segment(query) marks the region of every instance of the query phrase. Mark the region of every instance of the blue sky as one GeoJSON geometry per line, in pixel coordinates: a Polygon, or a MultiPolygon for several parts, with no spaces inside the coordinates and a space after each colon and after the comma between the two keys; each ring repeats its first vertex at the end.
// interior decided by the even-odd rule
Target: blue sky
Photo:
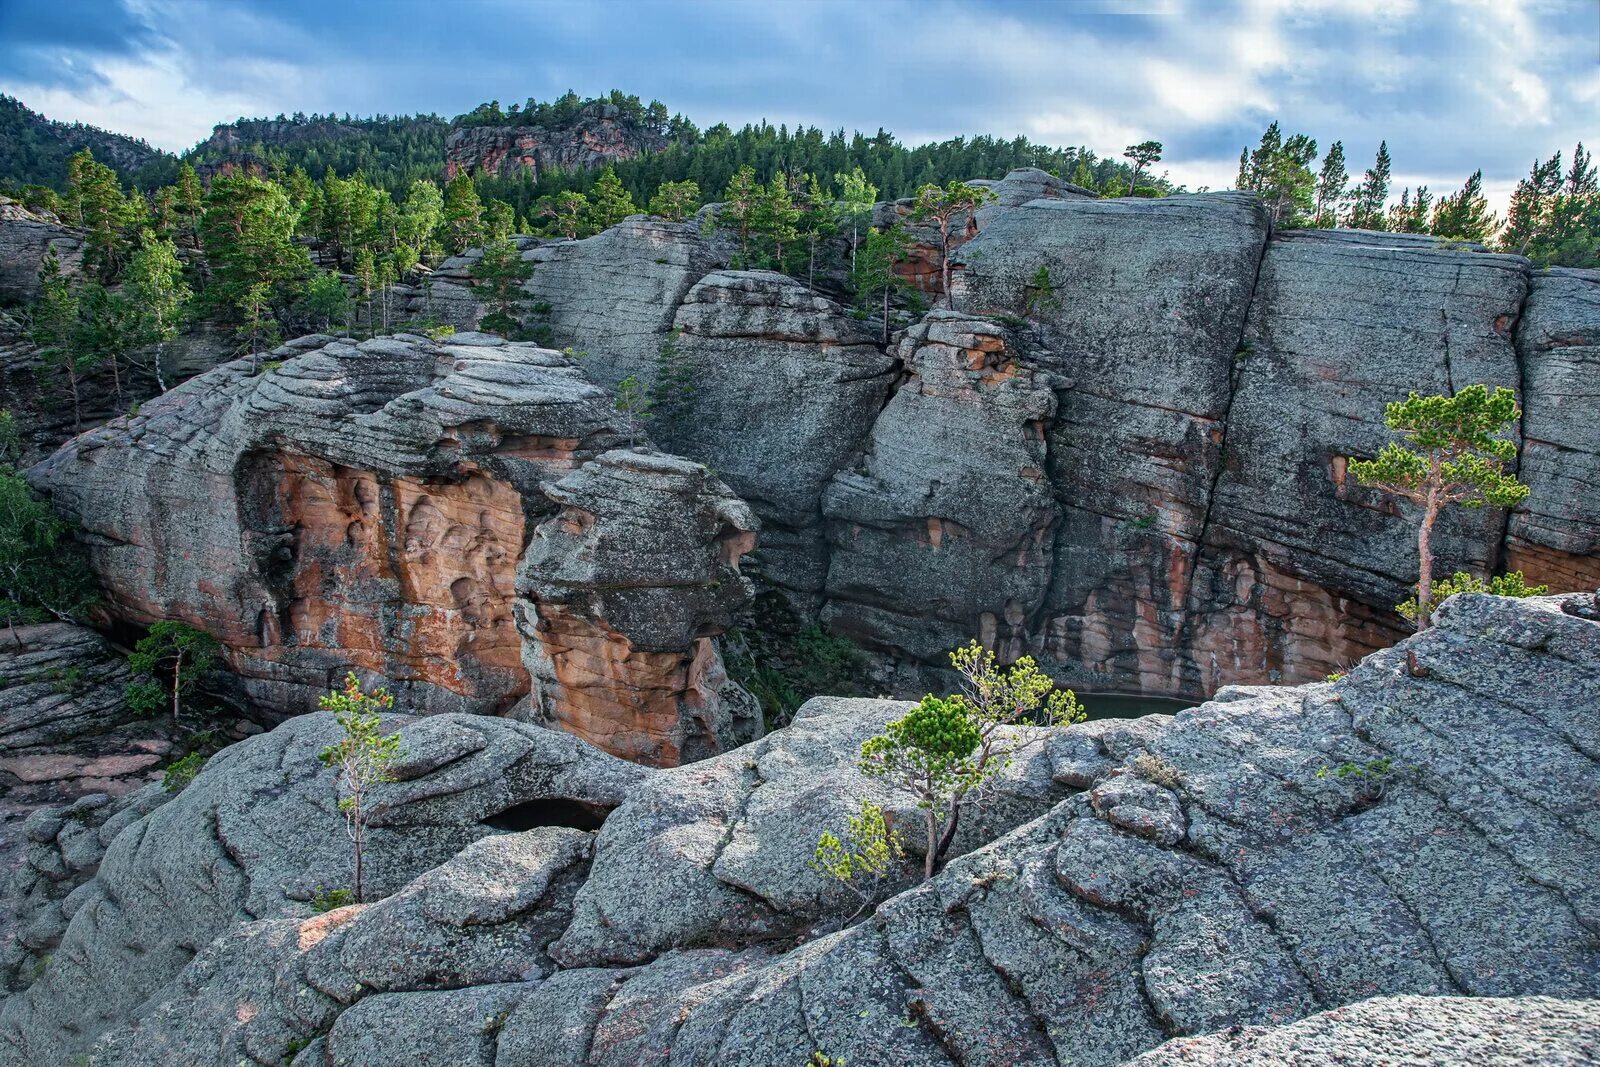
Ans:
{"type": "Polygon", "coordinates": [[[1340,138],[1355,172],[1368,164],[1380,139],[1388,138],[1398,186],[1422,182],[1444,192],[1481,166],[1493,199],[1500,202],[1535,157],[1600,139],[1600,0],[985,0],[929,2],[819,0],[593,3],[496,0],[98,0],[0,0],[0,88],[53,118],[87,121],[181,151],[230,118],[299,111],[459,113],[484,100],[549,99],[570,86],[586,96],[616,87],[662,101],[704,125],[758,120],[892,131],[908,142],[985,132],[1118,152],[1128,143],[1154,137],[1168,146],[1163,168],[1192,187],[1230,184],[1239,150],[1275,118],[1325,145],[1340,138]]]}

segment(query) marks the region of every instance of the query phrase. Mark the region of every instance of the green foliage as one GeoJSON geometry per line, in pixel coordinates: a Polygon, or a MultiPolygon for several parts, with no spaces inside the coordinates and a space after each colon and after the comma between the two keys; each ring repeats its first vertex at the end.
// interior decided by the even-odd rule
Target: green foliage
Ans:
{"type": "Polygon", "coordinates": [[[0,624],[9,627],[15,637],[15,627],[56,618],[70,620],[79,616],[98,598],[92,575],[70,535],[72,526],[53,511],[9,465],[0,465],[0,624]]]}
{"type": "Polygon", "coordinates": [[[139,223],[144,212],[143,199],[125,197],[116,172],[95,160],[91,151],[86,148],[72,155],[68,162],[68,188],[63,203],[70,223],[84,230],[84,270],[97,273],[104,282],[115,277],[126,258],[131,229],[139,223]]]}
{"type": "Polygon", "coordinates": [[[691,179],[680,182],[664,182],[658,187],[654,196],[650,199],[648,209],[649,213],[674,222],[680,222],[692,215],[702,203],[699,184],[691,179]]]}
{"type": "Polygon", "coordinates": [[[167,792],[177,794],[188,786],[207,762],[207,757],[199,752],[191,752],[170,764],[163,773],[162,784],[167,792]]]}
{"type": "Polygon", "coordinates": [[[664,433],[669,434],[685,426],[692,417],[698,392],[693,368],[679,344],[680,332],[674,328],[663,342],[657,356],[654,374],[646,401],[651,417],[664,433]]]}
{"type": "Polygon", "coordinates": [[[498,238],[484,246],[482,256],[469,270],[469,274],[481,284],[475,287],[475,296],[490,309],[480,324],[481,329],[514,339],[522,329],[519,312],[524,299],[523,285],[532,276],[534,265],[523,259],[516,245],[507,238],[498,238]]]}
{"type": "Polygon", "coordinates": [[[846,1060],[841,1057],[832,1057],[819,1050],[813,1052],[805,1067],[846,1067],[846,1060]]]}
{"type": "Polygon", "coordinates": [[[1404,439],[1390,443],[1372,460],[1351,460],[1348,470],[1359,482],[1409,500],[1423,508],[1418,540],[1420,575],[1418,584],[1416,619],[1419,630],[1428,627],[1433,605],[1431,532],[1440,510],[1452,504],[1473,508],[1514,506],[1527,496],[1528,487],[1506,472],[1506,465],[1515,458],[1515,444],[1503,436],[1520,414],[1513,390],[1473,384],[1451,397],[1409,394],[1407,399],[1386,405],[1385,425],[1404,439]]]}
{"type": "MultiPolygon", "coordinates": [[[[1265,131],[1257,148],[1241,154],[1241,165],[1236,187],[1257,193],[1267,208],[1276,227],[1285,228],[1300,224],[1316,210],[1317,181],[1308,167],[1317,155],[1317,142],[1301,133],[1284,140],[1278,123],[1274,122],[1265,131]]],[[[1326,174],[1331,182],[1334,175],[1326,174]]]]}
{"type": "Polygon", "coordinates": [[[865,659],[854,644],[813,624],[803,626],[776,594],[760,598],[756,604],[761,617],[755,627],[732,630],[722,639],[724,656],[730,676],[760,701],[767,730],[777,729],[787,725],[804,702],[816,695],[868,696],[873,694],[862,681],[866,668],[865,659]]]}
{"type": "Polygon", "coordinates": [[[1331,228],[1337,224],[1337,217],[1340,206],[1346,201],[1349,178],[1342,141],[1334,141],[1325,156],[1316,181],[1312,225],[1321,228],[1331,228]]]}
{"type": "Polygon", "coordinates": [[[954,838],[962,808],[977,799],[987,780],[1010,764],[1017,752],[1028,745],[1005,728],[1036,721],[1068,723],[1082,721],[1086,713],[1071,690],[1059,690],[1029,656],[1008,667],[1000,667],[993,653],[973,642],[951,653],[951,663],[962,679],[962,693],[942,698],[928,695],[903,717],[888,724],[883,732],[862,744],[858,763],[865,774],[888,779],[894,787],[908,794],[924,813],[926,840],[924,878],[932,877],[954,838]]]}
{"type": "MultiPolygon", "coordinates": [[[[1141,192],[1138,182],[1138,177],[1145,168],[1161,159],[1164,146],[1160,141],[1148,140],[1137,144],[1127,146],[1123,155],[1132,161],[1133,166],[1128,179],[1128,188],[1137,196],[1141,192]]],[[[1152,190],[1158,196],[1160,191],[1152,190]]]]}
{"type": "Polygon", "coordinates": [[[1482,171],[1478,170],[1469,177],[1461,190],[1441,200],[1433,213],[1431,232],[1436,236],[1474,242],[1486,242],[1498,228],[1498,221],[1487,205],[1487,201],[1482,192],[1482,171]]]}
{"type": "Polygon", "coordinates": [[[41,193],[66,189],[70,156],[89,148],[97,158],[114,163],[121,178],[158,178],[173,160],[145,142],[81,123],[53,122],[33,112],[16,99],[0,93],[0,179],[34,191],[31,196],[18,197],[32,210],[42,206],[51,211],[41,193]]]}
{"type": "Polygon", "coordinates": [[[316,913],[324,913],[356,903],[355,896],[350,889],[338,888],[326,890],[319,884],[315,889],[311,902],[311,906],[316,913]]]}
{"type": "Polygon", "coordinates": [[[888,822],[881,807],[862,799],[857,815],[847,816],[847,827],[843,840],[830,831],[825,831],[818,840],[810,867],[824,877],[839,882],[860,897],[861,904],[846,922],[851,920],[874,901],[883,883],[893,876],[904,861],[905,853],[900,835],[888,822]]]}
{"type": "Polygon", "coordinates": [[[1351,227],[1372,230],[1386,230],[1385,205],[1388,199],[1391,173],[1391,161],[1386,142],[1380,142],[1373,166],[1367,170],[1353,195],[1348,222],[1351,227]]]}
{"type": "Polygon", "coordinates": [[[1337,778],[1342,779],[1352,778],[1377,780],[1385,778],[1393,772],[1393,758],[1385,756],[1361,763],[1348,761],[1336,767],[1325,766],[1318,769],[1315,776],[1320,779],[1327,778],[1330,772],[1337,778]]]}
{"type": "Polygon", "coordinates": [[[953,308],[953,295],[950,289],[949,256],[952,220],[958,215],[972,212],[984,204],[994,199],[994,194],[986,188],[966,184],[962,181],[952,181],[942,187],[931,183],[921,186],[918,190],[911,209],[911,218],[920,221],[931,221],[937,224],[941,239],[940,265],[943,297],[947,308],[953,308]]]}
{"type": "MultiPolygon", "coordinates": [[[[1431,586],[1432,603],[1437,606],[1453,595],[1461,593],[1482,593],[1515,598],[1521,598],[1544,595],[1550,588],[1546,585],[1528,585],[1522,571],[1513,571],[1483,581],[1465,572],[1458,571],[1450,577],[1437,580],[1431,586]]],[[[1394,608],[1403,617],[1415,623],[1419,617],[1418,597],[1414,595],[1394,608]]]]}
{"type": "Polygon", "coordinates": [[[592,232],[600,232],[623,221],[626,217],[639,213],[631,194],[623,187],[613,168],[607,165],[600,173],[594,185],[587,211],[587,222],[592,232]]]}
{"type": "Polygon", "coordinates": [[[275,312],[296,298],[298,284],[312,272],[308,252],[295,241],[299,215],[283,189],[274,183],[243,175],[213,178],[199,230],[213,280],[205,293],[207,303],[237,325],[244,349],[253,354],[269,346],[278,333],[275,312]]]}
{"type": "Polygon", "coordinates": [[[902,225],[895,224],[882,231],[870,230],[859,251],[850,278],[860,306],[865,309],[880,301],[883,321],[883,341],[887,344],[890,328],[890,304],[895,295],[908,293],[910,288],[894,269],[897,265],[904,262],[910,253],[911,237],[902,225]]]}
{"type": "Polygon", "coordinates": [[[1600,267],[1600,184],[1592,158],[1580,142],[1573,152],[1571,164],[1563,179],[1560,153],[1534,165],[1529,178],[1520,181],[1510,201],[1508,220],[1499,240],[1504,250],[1524,254],[1541,266],[1600,267]]]}
{"type": "Polygon", "coordinates": [[[1024,303],[1025,314],[1031,316],[1060,309],[1060,301],[1048,265],[1041,264],[1032,277],[1027,287],[1024,303]]]}
{"type": "Polygon", "coordinates": [[[453,254],[459,254],[482,241],[484,234],[483,208],[473,178],[463,171],[450,180],[445,190],[442,211],[443,240],[448,251],[453,254]]]}
{"type": "Polygon", "coordinates": [[[131,345],[139,347],[152,346],[151,369],[160,388],[165,391],[167,384],[163,361],[166,345],[177,336],[185,322],[193,294],[185,279],[176,248],[172,241],[145,229],[124,275],[123,288],[130,309],[129,324],[131,345]]]}
{"type": "Polygon", "coordinates": [[[129,669],[134,678],[125,689],[124,698],[130,709],[143,714],[157,714],[164,704],[169,704],[174,726],[179,725],[182,701],[194,691],[200,677],[215,666],[221,650],[220,642],[204,631],[180,621],[162,620],[153,624],[145,637],[141,638],[128,658],[129,669]],[[155,692],[161,692],[160,700],[152,699],[155,692]]]}
{"type": "Polygon", "coordinates": [[[337,805],[346,817],[347,834],[352,842],[354,857],[354,896],[357,903],[363,900],[364,849],[366,827],[369,813],[365,802],[372,787],[394,780],[389,770],[399,757],[400,734],[382,735],[380,712],[393,708],[395,698],[384,688],[364,692],[356,675],[351,671],[346,677],[343,689],[319,698],[319,709],[333,713],[343,732],[343,738],[321,751],[320,758],[323,765],[336,770],[335,787],[342,794],[337,805]]]}

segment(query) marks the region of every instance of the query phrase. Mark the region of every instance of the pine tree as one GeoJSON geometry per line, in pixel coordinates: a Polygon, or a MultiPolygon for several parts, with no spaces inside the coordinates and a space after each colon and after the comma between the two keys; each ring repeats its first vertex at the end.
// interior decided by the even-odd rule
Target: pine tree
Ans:
{"type": "Polygon", "coordinates": [[[946,308],[953,310],[953,295],[950,289],[949,259],[952,221],[963,213],[969,214],[993,198],[993,193],[982,187],[969,185],[960,181],[952,181],[947,186],[925,185],[919,189],[911,210],[911,217],[918,220],[931,220],[937,224],[940,235],[940,265],[942,290],[946,308]]]}
{"type": "Polygon", "coordinates": [[[1386,227],[1385,209],[1389,193],[1391,162],[1385,141],[1380,143],[1373,167],[1367,170],[1356,192],[1350,218],[1351,228],[1383,231],[1386,227]]]}
{"type": "Polygon", "coordinates": [[[701,204],[700,186],[695,181],[663,182],[649,202],[649,213],[673,222],[680,222],[689,217],[701,204]]]}
{"type": "Polygon", "coordinates": [[[1164,146],[1158,141],[1149,140],[1137,144],[1128,146],[1122,154],[1134,162],[1129,181],[1129,188],[1134,195],[1138,195],[1137,180],[1142,170],[1149,164],[1160,161],[1164,146]]]}
{"type": "Polygon", "coordinates": [[[739,168],[730,180],[722,198],[722,206],[715,217],[718,225],[730,225],[739,239],[741,255],[748,256],[749,239],[753,223],[758,220],[763,189],[756,180],[754,169],[747,165],[739,168]]]}
{"type": "Polygon", "coordinates": [[[1441,200],[1433,214],[1430,232],[1440,237],[1477,242],[1487,241],[1498,225],[1495,215],[1489,211],[1486,199],[1482,193],[1482,173],[1480,169],[1469,177],[1461,190],[1441,200]]]}
{"type": "Polygon", "coordinates": [[[625,189],[610,165],[602,170],[591,191],[587,217],[590,228],[595,232],[600,232],[619,223],[629,216],[639,213],[630,193],[625,189]]]}
{"type": "Polygon", "coordinates": [[[445,189],[443,209],[443,241],[449,253],[458,255],[483,241],[483,208],[471,177],[463,171],[450,181],[445,189]]]}
{"type": "Polygon", "coordinates": [[[857,166],[848,173],[836,173],[835,179],[840,185],[841,190],[837,208],[838,217],[841,225],[848,224],[850,228],[851,271],[856,270],[858,249],[862,228],[870,226],[877,199],[878,188],[867,179],[861,168],[857,166]]]}
{"type": "Polygon", "coordinates": [[[208,304],[224,310],[240,328],[239,333],[252,356],[277,333],[272,308],[297,296],[298,285],[312,272],[308,254],[294,239],[299,219],[285,192],[274,183],[238,173],[213,179],[201,225],[201,237],[213,281],[205,293],[208,304]]]}
{"type": "Polygon", "coordinates": [[[1403,190],[1399,203],[1390,207],[1388,214],[1388,229],[1394,232],[1417,233],[1429,233],[1430,206],[1433,200],[1426,186],[1418,186],[1414,200],[1409,186],[1403,190]]]}
{"type": "Polygon", "coordinates": [[[125,260],[129,244],[127,230],[135,220],[134,208],[123,194],[116,171],[95,161],[88,148],[73,155],[69,161],[69,189],[67,201],[75,224],[85,230],[84,251],[85,268],[96,272],[103,280],[111,281],[125,260]]]}
{"type": "Polygon", "coordinates": [[[759,197],[751,226],[752,231],[760,236],[772,249],[770,260],[773,269],[785,271],[785,245],[791,246],[798,236],[797,225],[800,215],[790,191],[788,177],[781,173],[774,175],[759,197]]]}
{"type": "Polygon", "coordinates": [[[523,328],[518,313],[524,296],[523,285],[533,273],[533,263],[525,261],[514,243],[504,238],[489,241],[484,247],[482,257],[470,268],[469,273],[479,284],[474,291],[480,301],[491,309],[480,322],[481,329],[512,339],[523,328]]]}
{"type": "Polygon", "coordinates": [[[1529,177],[1519,182],[1510,199],[1507,224],[1501,235],[1500,243],[1503,250],[1519,254],[1529,254],[1531,247],[1542,235],[1547,225],[1549,203],[1561,190],[1561,156],[1559,152],[1542,163],[1536,160],[1529,177]]]}
{"type": "Polygon", "coordinates": [[[896,265],[904,261],[909,252],[911,240],[904,227],[897,223],[883,231],[869,230],[862,245],[856,265],[851,272],[851,284],[857,295],[859,303],[864,310],[881,298],[882,338],[884,344],[888,343],[891,323],[890,310],[891,298],[896,291],[903,291],[907,286],[895,270],[896,265]]]}
{"type": "Polygon", "coordinates": [[[419,260],[433,265],[444,250],[438,236],[444,217],[444,202],[442,194],[433,182],[423,179],[419,179],[413,182],[400,213],[399,224],[399,239],[414,250],[419,260]]]}
{"type": "Polygon", "coordinates": [[[536,207],[536,215],[550,219],[545,230],[553,236],[575,239],[584,232],[584,215],[588,206],[586,198],[580,193],[570,191],[543,198],[536,207]]]}
{"type": "Polygon", "coordinates": [[[1326,153],[1317,179],[1314,203],[1313,225],[1322,228],[1330,228],[1336,225],[1339,205],[1346,199],[1349,178],[1342,142],[1335,141],[1326,153]]]}
{"type": "Polygon", "coordinates": [[[182,267],[173,243],[147,230],[125,273],[123,286],[135,314],[135,345],[152,346],[151,367],[159,388],[164,392],[168,389],[163,366],[166,345],[178,335],[192,293],[183,276],[182,267]]]}

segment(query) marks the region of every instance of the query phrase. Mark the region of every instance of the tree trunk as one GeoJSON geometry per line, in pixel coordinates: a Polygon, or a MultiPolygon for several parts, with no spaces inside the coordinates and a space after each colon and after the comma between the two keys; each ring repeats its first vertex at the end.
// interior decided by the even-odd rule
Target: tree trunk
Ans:
{"type": "Polygon", "coordinates": [[[118,402],[119,408],[123,397],[123,392],[120,375],[120,359],[116,352],[111,353],[110,362],[113,374],[114,392],[118,402]]]}
{"type": "Polygon", "coordinates": [[[924,865],[924,881],[931,879],[936,871],[938,855],[938,830],[933,809],[931,805],[925,811],[925,818],[927,841],[924,865]]]}
{"type": "Polygon", "coordinates": [[[1431,624],[1433,555],[1431,547],[1431,532],[1439,512],[1438,496],[1442,477],[1442,462],[1436,454],[1431,462],[1425,510],[1418,536],[1419,567],[1417,628],[1419,632],[1428,628],[1431,624]]]}
{"type": "Polygon", "coordinates": [[[69,366],[66,372],[73,406],[74,420],[74,431],[81,431],[81,403],[76,372],[69,366]]]}
{"type": "Polygon", "coordinates": [[[179,650],[174,664],[172,690],[172,710],[173,724],[175,728],[179,725],[180,717],[180,693],[183,653],[179,650]]]}
{"type": "Polygon", "coordinates": [[[364,827],[360,800],[361,794],[357,792],[352,795],[355,802],[352,810],[354,831],[353,836],[354,866],[354,897],[357,904],[364,903],[363,879],[364,867],[364,827]]]}
{"type": "Polygon", "coordinates": [[[166,342],[162,341],[157,344],[154,360],[154,372],[160,391],[164,393],[168,390],[164,376],[163,365],[164,348],[166,342]]]}
{"type": "Polygon", "coordinates": [[[952,808],[950,817],[943,833],[940,838],[936,852],[936,858],[941,859],[945,856],[953,843],[959,824],[959,818],[961,807],[959,798],[952,799],[952,808]]]}
{"type": "Polygon", "coordinates": [[[949,218],[941,220],[941,282],[947,310],[953,310],[953,297],[950,291],[949,268],[948,258],[949,252],[949,218]]]}

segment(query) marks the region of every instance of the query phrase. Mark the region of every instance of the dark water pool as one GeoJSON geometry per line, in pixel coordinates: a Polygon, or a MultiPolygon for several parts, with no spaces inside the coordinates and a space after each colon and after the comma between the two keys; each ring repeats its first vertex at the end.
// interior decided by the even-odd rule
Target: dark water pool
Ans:
{"type": "Polygon", "coordinates": [[[1087,711],[1087,719],[1134,718],[1149,714],[1160,713],[1171,714],[1198,705],[1201,701],[1172,699],[1164,697],[1123,694],[1109,694],[1077,693],[1078,698],[1087,711]]]}

